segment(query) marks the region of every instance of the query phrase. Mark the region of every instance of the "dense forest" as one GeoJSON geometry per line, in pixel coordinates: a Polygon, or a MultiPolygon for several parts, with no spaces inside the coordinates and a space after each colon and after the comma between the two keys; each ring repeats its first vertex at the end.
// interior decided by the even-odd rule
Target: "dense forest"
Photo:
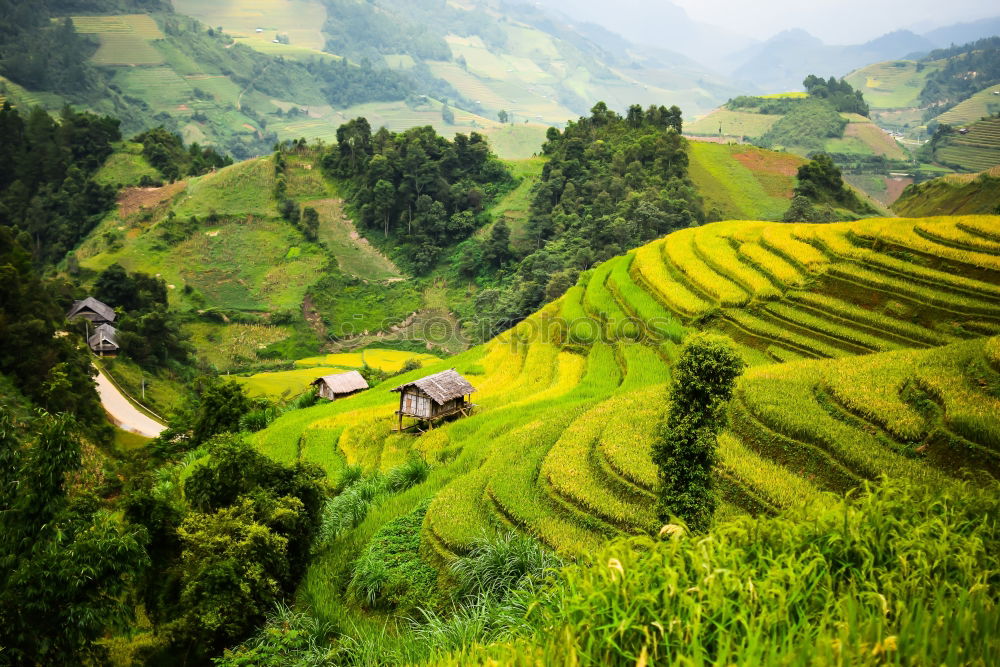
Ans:
{"type": "Polygon", "coordinates": [[[384,240],[392,239],[390,250],[394,259],[418,275],[425,273],[437,263],[445,250],[464,240],[489,220],[484,209],[500,194],[514,184],[504,164],[491,153],[486,139],[479,134],[457,135],[452,142],[440,136],[430,127],[421,127],[394,134],[383,128],[373,134],[367,119],[358,118],[340,127],[337,132],[338,144],[322,161],[327,173],[349,181],[349,202],[357,212],[359,225],[371,231],[380,231],[384,240]]]}
{"type": "Polygon", "coordinates": [[[854,113],[869,117],[870,109],[863,97],[862,91],[856,90],[846,81],[842,79],[839,80],[832,76],[827,81],[814,75],[810,75],[803,82],[804,87],[811,97],[826,100],[839,112],[854,113]]]}
{"type": "Polygon", "coordinates": [[[589,116],[570,123],[564,131],[550,129],[543,151],[550,158],[534,191],[527,231],[533,251],[523,257],[515,257],[509,246],[507,226],[498,223],[484,242],[470,241],[459,249],[458,265],[474,276],[479,271],[501,271],[498,279],[485,279],[491,287],[480,294],[476,310],[492,322],[490,328],[495,332],[523,319],[545,302],[557,298],[577,281],[580,273],[609,258],[675,230],[698,224],[704,220],[700,199],[687,177],[688,159],[680,109],[653,106],[644,111],[639,105],[632,106],[624,118],[599,102],[589,116]]]}
{"type": "Polygon", "coordinates": [[[5,158],[0,165],[0,226],[9,229],[34,256],[37,262],[58,261],[89,232],[114,202],[116,194],[112,188],[98,185],[91,177],[113,150],[112,144],[120,139],[119,122],[115,119],[64,109],[58,122],[39,107],[29,111],[26,117],[5,103],[0,112],[0,143],[4,146],[5,158]]]}

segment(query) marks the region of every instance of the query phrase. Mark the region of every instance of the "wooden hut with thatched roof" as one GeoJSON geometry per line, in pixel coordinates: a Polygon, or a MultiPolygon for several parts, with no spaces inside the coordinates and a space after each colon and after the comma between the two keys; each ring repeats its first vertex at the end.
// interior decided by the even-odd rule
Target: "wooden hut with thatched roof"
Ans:
{"type": "Polygon", "coordinates": [[[392,390],[400,394],[400,406],[396,414],[399,420],[397,430],[403,430],[403,417],[409,417],[433,425],[434,421],[458,414],[467,416],[474,406],[469,399],[476,390],[467,380],[453,369],[449,369],[400,386],[392,390]]]}
{"type": "Polygon", "coordinates": [[[332,401],[347,397],[369,388],[367,381],[357,370],[321,377],[312,382],[311,385],[317,387],[319,396],[332,401]]]}
{"type": "Polygon", "coordinates": [[[117,354],[120,348],[118,340],[118,331],[108,323],[97,325],[94,333],[88,338],[88,343],[92,351],[103,356],[106,354],[117,354]]]}
{"type": "Polygon", "coordinates": [[[110,324],[114,322],[116,315],[114,309],[100,301],[92,297],[87,297],[86,299],[75,301],[69,312],[65,315],[67,320],[73,320],[81,318],[86,319],[95,324],[110,324]]]}

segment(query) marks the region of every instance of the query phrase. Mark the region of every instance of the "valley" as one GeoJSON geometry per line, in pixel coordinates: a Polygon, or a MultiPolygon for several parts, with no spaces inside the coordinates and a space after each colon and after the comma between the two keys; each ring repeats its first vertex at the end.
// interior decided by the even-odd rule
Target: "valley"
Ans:
{"type": "Polygon", "coordinates": [[[763,32],[737,3],[640,2],[453,0],[0,0],[0,480],[0,665],[255,665],[994,665],[1000,656],[1000,523],[1000,37],[993,9],[957,4],[946,13],[915,0],[905,9],[759,5],[770,18],[763,32]]]}

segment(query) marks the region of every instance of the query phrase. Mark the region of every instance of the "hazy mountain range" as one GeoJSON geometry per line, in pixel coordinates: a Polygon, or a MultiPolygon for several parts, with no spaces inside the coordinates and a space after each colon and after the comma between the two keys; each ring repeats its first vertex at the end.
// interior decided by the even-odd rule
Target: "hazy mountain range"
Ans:
{"type": "Polygon", "coordinates": [[[965,43],[1000,34],[1000,17],[950,25],[919,33],[908,30],[897,30],[861,44],[831,45],[803,29],[784,30],[764,40],[756,40],[691,18],[683,8],[668,2],[651,3],[645,0],[620,0],[612,4],[595,0],[538,0],[534,5],[546,8],[568,21],[577,23],[577,30],[587,33],[580,23],[592,22],[639,46],[652,48],[662,56],[670,52],[682,55],[709,69],[732,78],[738,86],[769,92],[800,89],[802,80],[810,73],[842,76],[859,67],[875,62],[925,54],[936,48],[965,43]]]}

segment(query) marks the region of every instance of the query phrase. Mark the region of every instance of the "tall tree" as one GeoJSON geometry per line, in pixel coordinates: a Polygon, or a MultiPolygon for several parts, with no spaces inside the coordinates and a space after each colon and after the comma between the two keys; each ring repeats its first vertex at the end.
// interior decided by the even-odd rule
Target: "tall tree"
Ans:
{"type": "Polygon", "coordinates": [[[653,461],[657,465],[660,484],[657,514],[664,523],[675,516],[684,520],[692,531],[702,532],[710,526],[717,502],[712,483],[712,469],[717,460],[717,436],[726,424],[726,406],[732,395],[737,377],[743,372],[745,364],[734,350],[728,338],[703,332],[692,337],[684,344],[675,369],[670,394],[670,406],[653,446],[653,461]]]}

